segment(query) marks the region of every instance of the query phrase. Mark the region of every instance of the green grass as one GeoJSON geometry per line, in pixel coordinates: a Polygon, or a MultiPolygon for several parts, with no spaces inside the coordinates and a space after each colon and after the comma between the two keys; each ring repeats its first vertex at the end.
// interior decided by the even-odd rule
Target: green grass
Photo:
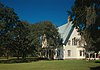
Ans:
{"type": "Polygon", "coordinates": [[[96,67],[100,66],[100,63],[88,62],[90,61],[82,60],[54,60],[52,61],[41,61],[26,63],[19,63],[5,64],[0,64],[0,70],[90,70],[91,67],[96,67]]]}

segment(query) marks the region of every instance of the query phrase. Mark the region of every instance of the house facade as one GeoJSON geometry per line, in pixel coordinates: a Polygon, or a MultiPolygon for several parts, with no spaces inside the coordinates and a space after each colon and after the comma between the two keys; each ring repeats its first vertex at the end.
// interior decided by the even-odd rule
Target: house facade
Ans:
{"type": "Polygon", "coordinates": [[[72,22],[70,17],[68,17],[68,23],[65,24],[59,27],[58,26],[58,31],[61,36],[61,37],[63,41],[62,40],[63,46],[60,48],[56,48],[55,50],[55,54],[54,59],[85,59],[85,48],[84,47],[85,43],[82,39],[81,35],[78,33],[76,28],[74,27],[73,26],[72,22]]]}

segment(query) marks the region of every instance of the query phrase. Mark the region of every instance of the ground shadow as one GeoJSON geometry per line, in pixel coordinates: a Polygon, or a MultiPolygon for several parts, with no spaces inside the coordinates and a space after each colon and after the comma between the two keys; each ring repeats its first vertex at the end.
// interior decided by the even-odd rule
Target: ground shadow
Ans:
{"type": "Polygon", "coordinates": [[[14,63],[25,63],[34,62],[42,60],[49,60],[45,58],[25,58],[27,59],[22,60],[24,59],[10,59],[4,60],[0,60],[0,63],[9,63],[7,64],[14,63]]]}
{"type": "Polygon", "coordinates": [[[100,66],[96,67],[91,67],[90,70],[100,70],[100,66]]]}

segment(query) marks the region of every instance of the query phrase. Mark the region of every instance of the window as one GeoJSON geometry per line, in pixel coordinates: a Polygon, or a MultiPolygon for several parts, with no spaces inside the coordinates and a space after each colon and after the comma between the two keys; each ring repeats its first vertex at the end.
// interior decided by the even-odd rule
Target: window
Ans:
{"type": "Polygon", "coordinates": [[[79,39],[79,46],[81,46],[81,41],[79,39]]]}
{"type": "Polygon", "coordinates": [[[71,50],[68,50],[68,56],[71,56],[71,50]]]}
{"type": "Polygon", "coordinates": [[[76,38],[74,36],[74,45],[76,45],[76,38]]]}
{"type": "Polygon", "coordinates": [[[77,45],[77,40],[75,36],[72,40],[72,45],[77,45]]]}
{"type": "Polygon", "coordinates": [[[80,56],[82,56],[82,52],[84,51],[80,50],[80,56]]]}
{"type": "Polygon", "coordinates": [[[61,56],[60,55],[60,50],[57,50],[57,57],[61,56]]]}
{"type": "Polygon", "coordinates": [[[69,46],[71,41],[69,39],[68,44],[69,46]]]}
{"type": "Polygon", "coordinates": [[[72,39],[72,45],[74,45],[74,39],[72,39]]]}
{"type": "Polygon", "coordinates": [[[85,50],[83,50],[83,56],[85,56],[85,50]]]}

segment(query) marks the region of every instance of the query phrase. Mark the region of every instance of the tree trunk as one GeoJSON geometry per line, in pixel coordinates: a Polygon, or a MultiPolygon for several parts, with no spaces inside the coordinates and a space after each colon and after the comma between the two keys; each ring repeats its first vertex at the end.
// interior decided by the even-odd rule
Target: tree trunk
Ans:
{"type": "Polygon", "coordinates": [[[7,59],[9,59],[9,56],[8,51],[6,55],[7,59]]]}
{"type": "Polygon", "coordinates": [[[8,48],[5,49],[7,49],[6,52],[6,58],[9,59],[9,57],[8,48]]]}
{"type": "Polygon", "coordinates": [[[23,51],[22,58],[24,61],[26,59],[26,55],[23,51]]]}
{"type": "Polygon", "coordinates": [[[17,58],[19,61],[19,55],[20,55],[18,50],[17,54],[17,58]]]}

